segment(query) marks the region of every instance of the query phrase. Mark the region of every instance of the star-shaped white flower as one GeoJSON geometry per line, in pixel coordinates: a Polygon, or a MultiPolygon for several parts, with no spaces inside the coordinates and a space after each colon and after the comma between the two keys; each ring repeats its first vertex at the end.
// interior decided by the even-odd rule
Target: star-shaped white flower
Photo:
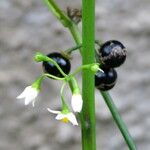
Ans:
{"type": "Polygon", "coordinates": [[[50,110],[52,109],[48,108],[47,109],[50,113],[57,114],[56,118],[54,119],[59,120],[65,123],[71,122],[73,125],[78,125],[77,119],[76,119],[75,115],[71,112],[63,113],[63,110],[62,112],[60,111],[50,110]]]}
{"type": "Polygon", "coordinates": [[[72,97],[71,104],[74,112],[81,112],[82,108],[83,102],[81,94],[73,94],[72,97]]]}
{"type": "Polygon", "coordinates": [[[16,98],[19,99],[24,99],[25,106],[26,105],[27,105],[32,102],[33,107],[34,107],[35,99],[38,95],[39,91],[39,90],[31,86],[27,86],[29,87],[26,87],[22,93],[16,98]]]}

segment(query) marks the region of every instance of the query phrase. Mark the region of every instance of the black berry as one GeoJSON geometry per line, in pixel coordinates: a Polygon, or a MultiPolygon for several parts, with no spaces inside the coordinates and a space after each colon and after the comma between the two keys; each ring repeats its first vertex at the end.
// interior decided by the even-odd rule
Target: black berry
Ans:
{"type": "MultiPolygon", "coordinates": [[[[56,52],[54,52],[47,55],[47,56],[52,59],[56,62],[57,62],[57,63],[64,72],[64,73],[69,74],[71,66],[70,61],[60,53],[56,52]]],[[[43,67],[44,71],[52,75],[59,77],[64,77],[53,63],[49,62],[43,62],[43,67]]]]}
{"type": "Polygon", "coordinates": [[[123,64],[126,58],[126,53],[127,53],[126,49],[122,43],[118,41],[114,40],[111,40],[106,42],[100,47],[99,52],[100,58],[100,62],[101,62],[103,66],[110,68],[113,68],[118,67],[123,64]]]}
{"type": "Polygon", "coordinates": [[[115,69],[111,68],[102,68],[104,72],[98,71],[95,76],[95,85],[97,89],[104,91],[108,90],[112,88],[113,88],[116,83],[117,77],[117,71],[116,73],[115,69]]]}
{"type": "Polygon", "coordinates": [[[111,89],[115,86],[115,83],[108,85],[102,85],[99,87],[97,87],[97,89],[103,91],[107,91],[111,89]]]}

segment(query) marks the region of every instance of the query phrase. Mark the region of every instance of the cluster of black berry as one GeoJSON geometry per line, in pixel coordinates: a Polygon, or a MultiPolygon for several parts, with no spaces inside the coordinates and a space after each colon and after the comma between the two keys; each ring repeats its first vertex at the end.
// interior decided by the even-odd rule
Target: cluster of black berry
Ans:
{"type": "Polygon", "coordinates": [[[105,91],[112,89],[116,83],[117,77],[117,73],[115,69],[114,68],[118,67],[123,64],[126,58],[126,49],[122,43],[118,41],[114,40],[110,40],[101,45],[101,46],[98,51],[97,55],[98,55],[97,57],[101,65],[101,69],[105,72],[98,71],[95,76],[95,84],[96,88],[100,90],[105,91]]]}
{"type": "MultiPolygon", "coordinates": [[[[95,85],[97,89],[104,91],[111,90],[109,89],[113,88],[116,83],[117,77],[117,73],[115,69],[114,68],[118,67],[123,64],[126,58],[126,49],[122,43],[118,41],[114,40],[110,40],[101,45],[99,49],[98,50],[97,56],[98,60],[101,65],[102,66],[100,66],[103,71],[98,71],[95,76],[95,85]]],[[[62,54],[57,52],[54,52],[47,55],[47,56],[55,61],[60,67],[66,75],[68,75],[70,71],[71,65],[69,59],[62,54]]],[[[48,73],[57,77],[64,77],[53,63],[49,62],[43,62],[43,65],[44,71],[48,73]]]]}

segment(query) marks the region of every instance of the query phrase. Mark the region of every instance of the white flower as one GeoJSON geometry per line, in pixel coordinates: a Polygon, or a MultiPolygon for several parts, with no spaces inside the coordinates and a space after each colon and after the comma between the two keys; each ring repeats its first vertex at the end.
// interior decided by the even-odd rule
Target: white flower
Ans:
{"type": "Polygon", "coordinates": [[[57,114],[56,118],[54,119],[58,120],[63,121],[61,122],[68,123],[69,121],[74,125],[78,125],[78,124],[77,120],[75,116],[72,112],[64,113],[60,111],[50,110],[52,109],[48,108],[47,109],[50,113],[57,114]]]}
{"type": "Polygon", "coordinates": [[[73,94],[72,97],[71,104],[74,111],[75,112],[81,112],[82,108],[83,102],[81,94],[73,94]]]}
{"type": "Polygon", "coordinates": [[[27,86],[29,87],[26,87],[22,93],[16,98],[19,99],[24,99],[25,105],[27,105],[32,102],[33,107],[34,107],[35,99],[38,95],[39,92],[40,91],[35,88],[31,86],[27,86]]]}

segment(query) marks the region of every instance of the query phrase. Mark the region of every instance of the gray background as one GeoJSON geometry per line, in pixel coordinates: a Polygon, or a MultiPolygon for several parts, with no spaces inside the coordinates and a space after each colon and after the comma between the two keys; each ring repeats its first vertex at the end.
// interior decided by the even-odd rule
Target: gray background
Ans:
{"type": "MultiPolygon", "coordinates": [[[[49,80],[45,80],[38,100],[34,109],[30,106],[26,107],[23,105],[23,101],[16,100],[16,96],[21,93],[24,88],[32,83],[42,72],[41,64],[38,64],[33,61],[33,57],[36,51],[39,50],[46,54],[50,52],[62,50],[74,45],[69,32],[58,22],[42,3],[41,0],[0,0],[0,150],[81,150],[80,144],[80,128],[58,122],[54,119],[54,115],[50,115],[46,110],[47,106],[58,110],[60,106],[60,97],[59,92],[61,84],[60,82],[49,80]]],[[[118,81],[116,86],[111,92],[117,106],[133,137],[137,144],[139,150],[150,150],[150,98],[150,48],[150,0],[144,0],[98,0],[96,3],[96,38],[105,40],[116,39],[122,41],[128,50],[128,55],[126,63],[122,67],[117,69],[118,73],[118,81]]],[[[106,106],[98,92],[96,92],[96,103],[97,133],[97,145],[99,150],[128,150],[120,133],[116,127],[106,106]]],[[[67,0],[58,0],[63,9],[67,6],[80,7],[79,1],[67,0]]],[[[72,62],[72,70],[80,65],[79,53],[75,52],[72,62]]],[[[69,103],[72,94],[66,88],[66,96],[69,103]]],[[[78,81],[81,82],[80,74],[78,81]]]]}

